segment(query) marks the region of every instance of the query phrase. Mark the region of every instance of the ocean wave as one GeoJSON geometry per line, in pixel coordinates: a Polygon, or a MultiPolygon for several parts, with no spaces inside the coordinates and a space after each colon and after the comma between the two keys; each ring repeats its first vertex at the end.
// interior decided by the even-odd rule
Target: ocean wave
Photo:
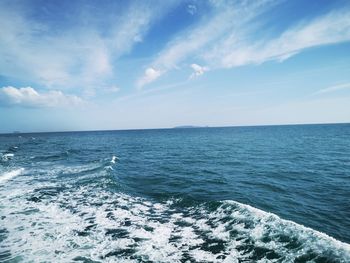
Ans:
{"type": "Polygon", "coordinates": [[[4,172],[4,173],[0,175],[0,184],[6,183],[6,182],[23,173],[24,169],[25,168],[21,168],[7,172],[4,172]]]}
{"type": "Polygon", "coordinates": [[[7,152],[12,153],[16,152],[17,150],[18,152],[18,146],[10,146],[7,150],[7,152]]]}
{"type": "Polygon", "coordinates": [[[2,162],[6,162],[10,160],[14,157],[14,154],[12,153],[3,153],[5,154],[1,154],[1,159],[0,159],[2,162]]]}
{"type": "Polygon", "coordinates": [[[309,261],[320,262],[350,262],[350,246],[324,234],[290,221],[284,220],[275,215],[235,201],[211,202],[188,206],[184,206],[180,200],[172,199],[162,202],[157,202],[121,193],[112,193],[91,185],[67,189],[43,198],[29,198],[34,192],[22,198],[8,200],[3,195],[1,213],[7,216],[1,221],[8,234],[4,242],[0,246],[3,250],[8,252],[3,260],[20,256],[26,261],[39,262],[43,261],[66,262],[76,261],[119,262],[264,262],[305,262],[309,261]]]}
{"type": "Polygon", "coordinates": [[[64,160],[68,158],[69,154],[69,152],[67,151],[61,151],[63,152],[54,153],[56,154],[44,155],[34,156],[31,158],[33,162],[34,161],[49,161],[64,160]]]}
{"type": "Polygon", "coordinates": [[[112,156],[112,158],[110,162],[114,164],[114,162],[115,164],[118,159],[119,161],[119,157],[115,156],[112,156]]]}

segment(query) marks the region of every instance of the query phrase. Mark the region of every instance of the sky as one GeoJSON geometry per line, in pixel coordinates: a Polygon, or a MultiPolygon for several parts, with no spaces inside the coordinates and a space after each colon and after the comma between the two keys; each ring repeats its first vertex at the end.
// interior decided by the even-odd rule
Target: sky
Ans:
{"type": "Polygon", "coordinates": [[[20,131],[25,132],[50,131],[164,128],[183,125],[212,126],[259,125],[350,122],[350,2],[345,0],[291,1],[284,0],[228,1],[223,0],[111,1],[1,0],[0,5],[0,132],[20,131]]]}

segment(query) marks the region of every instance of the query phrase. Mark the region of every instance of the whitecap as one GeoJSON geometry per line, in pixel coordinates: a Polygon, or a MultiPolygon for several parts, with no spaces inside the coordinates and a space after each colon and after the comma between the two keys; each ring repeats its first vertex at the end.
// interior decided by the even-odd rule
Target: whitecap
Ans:
{"type": "MultiPolygon", "coordinates": [[[[227,200],[223,203],[237,205],[239,212],[246,219],[254,221],[254,228],[250,230],[250,235],[259,245],[260,239],[268,235],[272,236],[276,235],[279,231],[283,231],[286,234],[292,235],[300,241],[302,241],[304,247],[308,249],[313,249],[316,251],[322,251],[322,249],[337,249],[340,255],[346,255],[350,258],[350,244],[344,243],[324,233],[305,226],[292,221],[283,219],[272,213],[264,211],[246,204],[243,204],[236,201],[227,200]]],[[[274,240],[268,245],[273,245],[274,240]]]]}
{"type": "Polygon", "coordinates": [[[4,161],[7,161],[13,158],[14,156],[14,154],[12,153],[6,153],[1,155],[1,159],[4,161]]]}
{"type": "Polygon", "coordinates": [[[1,175],[0,176],[0,183],[4,183],[8,181],[21,174],[24,170],[24,168],[19,168],[21,169],[17,169],[12,171],[6,172],[1,175]]]}
{"type": "Polygon", "coordinates": [[[110,162],[113,163],[117,162],[115,161],[120,159],[116,156],[112,156],[112,158],[110,162]]]}

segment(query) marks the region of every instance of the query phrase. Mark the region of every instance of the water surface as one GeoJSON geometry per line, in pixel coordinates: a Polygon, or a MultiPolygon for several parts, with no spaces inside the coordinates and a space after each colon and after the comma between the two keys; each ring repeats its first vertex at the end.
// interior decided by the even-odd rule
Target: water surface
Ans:
{"type": "Polygon", "coordinates": [[[335,125],[315,125],[145,130],[129,131],[53,133],[0,135],[0,262],[286,262],[350,262],[350,124],[335,125]]]}

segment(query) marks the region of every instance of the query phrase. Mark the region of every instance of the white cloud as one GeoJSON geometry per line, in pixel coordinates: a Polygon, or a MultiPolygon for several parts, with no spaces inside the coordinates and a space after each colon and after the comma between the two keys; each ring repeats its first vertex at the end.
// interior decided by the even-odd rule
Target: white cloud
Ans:
{"type": "Polygon", "coordinates": [[[16,88],[11,86],[7,86],[0,89],[0,105],[11,106],[36,107],[57,107],[74,106],[83,105],[84,101],[80,98],[76,96],[72,95],[66,95],[59,91],[51,91],[44,93],[40,93],[31,87],[26,87],[16,88]]]}
{"type": "Polygon", "coordinates": [[[325,88],[320,90],[315,93],[316,94],[323,94],[327,93],[334,92],[341,90],[350,89],[350,83],[345,83],[337,85],[336,85],[325,88]]]}
{"type": "MultiPolygon", "coordinates": [[[[213,10],[210,19],[206,17],[196,25],[181,33],[171,41],[169,43],[160,53],[151,64],[151,67],[157,68],[164,72],[173,69],[178,68],[178,64],[190,56],[199,56],[203,50],[207,50],[210,45],[219,41],[229,32],[233,31],[248,22],[261,13],[265,11],[267,7],[271,5],[270,1],[261,0],[261,1],[240,2],[226,1],[213,1],[211,2],[213,10]]],[[[144,75],[141,79],[146,77],[144,75]]]]}
{"type": "Polygon", "coordinates": [[[231,35],[219,43],[213,48],[203,54],[207,61],[215,62],[217,67],[221,67],[228,68],[250,64],[259,64],[270,60],[283,61],[297,54],[305,49],[317,46],[339,43],[346,41],[350,41],[350,12],[339,11],[330,13],[307,23],[303,23],[288,29],[275,39],[265,40],[258,40],[253,42],[239,41],[239,39],[243,39],[247,37],[239,37],[231,35]]]}
{"type": "Polygon", "coordinates": [[[121,56],[130,52],[134,45],[142,40],[152,23],[164,15],[176,2],[169,2],[155,6],[145,2],[129,2],[121,12],[112,3],[109,10],[103,10],[103,16],[93,14],[89,5],[81,5],[79,12],[68,21],[54,24],[49,20],[40,20],[32,15],[33,7],[24,3],[12,4],[0,3],[0,58],[0,71],[3,76],[16,80],[25,80],[51,89],[74,88],[91,90],[114,80],[117,70],[113,65],[121,56]]]}
{"type": "Polygon", "coordinates": [[[207,67],[201,66],[197,64],[191,64],[191,68],[192,68],[194,72],[190,75],[190,79],[192,79],[198,77],[202,75],[207,71],[210,69],[207,67]]]}
{"type": "Polygon", "coordinates": [[[261,0],[263,1],[244,1],[240,2],[230,1],[211,1],[212,9],[211,16],[207,17],[190,28],[176,35],[151,63],[149,67],[158,68],[162,73],[181,67],[183,62],[190,58],[198,61],[207,65],[212,69],[229,68],[252,64],[260,64],[271,60],[281,62],[309,48],[326,45],[350,41],[350,10],[337,10],[310,20],[301,21],[284,30],[276,37],[271,38],[268,23],[262,19],[261,13],[272,10],[279,2],[261,0]]]}
{"type": "Polygon", "coordinates": [[[162,75],[162,72],[151,67],[150,67],[146,69],[143,76],[137,83],[138,88],[142,88],[145,85],[154,81],[162,75]]]}

